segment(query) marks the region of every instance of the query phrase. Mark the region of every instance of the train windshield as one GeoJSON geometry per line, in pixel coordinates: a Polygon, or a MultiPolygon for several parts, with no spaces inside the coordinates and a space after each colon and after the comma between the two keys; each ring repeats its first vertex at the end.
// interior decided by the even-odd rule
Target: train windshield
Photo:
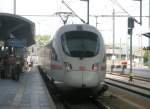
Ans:
{"type": "Polygon", "coordinates": [[[100,46],[99,39],[99,37],[94,33],[86,31],[70,31],[72,32],[67,32],[63,34],[61,38],[62,42],[62,47],[64,52],[68,55],[72,57],[77,57],[81,58],[88,57],[92,57],[98,54],[100,46]]]}

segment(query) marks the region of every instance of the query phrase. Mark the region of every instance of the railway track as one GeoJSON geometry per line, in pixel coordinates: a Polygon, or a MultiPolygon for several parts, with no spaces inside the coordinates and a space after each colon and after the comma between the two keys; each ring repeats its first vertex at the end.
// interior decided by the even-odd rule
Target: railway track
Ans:
{"type": "MultiPolygon", "coordinates": [[[[143,96],[147,98],[150,98],[150,94],[149,91],[150,93],[150,88],[146,88],[148,87],[137,85],[139,84],[130,83],[127,81],[122,81],[118,79],[115,78],[115,79],[107,77],[106,76],[105,82],[106,84],[120,88],[126,90],[137,94],[143,96]]],[[[140,81],[144,81],[149,83],[150,81],[146,80],[145,81],[145,77],[144,79],[139,79],[133,78],[140,81]]],[[[118,76],[122,76],[122,75],[116,75],[118,76]]],[[[124,77],[128,77],[124,75],[123,76],[124,77]]]]}
{"type": "MultiPolygon", "coordinates": [[[[45,82],[46,80],[46,85],[53,100],[55,104],[57,109],[130,109],[134,107],[136,109],[142,109],[142,104],[141,106],[137,105],[136,106],[133,102],[126,100],[122,99],[120,96],[115,94],[116,95],[112,95],[113,93],[108,90],[105,94],[104,96],[100,96],[96,99],[91,98],[93,97],[89,97],[75,96],[77,95],[71,96],[69,95],[67,96],[63,94],[62,94],[61,90],[57,89],[58,88],[54,85],[53,84],[43,72],[39,69],[44,80],[45,82]],[[120,97],[118,99],[117,95],[118,96],[120,97]],[[117,105],[116,103],[117,101],[117,105]]],[[[146,109],[148,108],[143,108],[146,109]]],[[[116,93],[118,94],[118,92],[116,93]]],[[[121,91],[120,93],[122,93],[121,91]]],[[[145,103],[145,101],[143,102],[145,103]]],[[[147,105],[143,105],[145,106],[147,105]]]]}
{"type": "MultiPolygon", "coordinates": [[[[102,103],[101,104],[98,100],[91,98],[93,97],[88,96],[84,96],[80,95],[81,96],[77,95],[79,96],[73,95],[67,95],[63,93],[62,92],[62,91],[57,88],[56,85],[53,84],[49,79],[47,75],[45,75],[45,74],[39,67],[39,70],[44,81],[47,87],[49,92],[53,99],[56,105],[57,109],[110,109],[110,108],[102,103]]],[[[77,93],[79,92],[74,92],[77,93]]]]}
{"type": "MultiPolygon", "coordinates": [[[[139,76],[134,76],[133,79],[143,81],[150,82],[150,78],[143,77],[139,76]]],[[[112,73],[107,73],[109,74],[119,76],[128,78],[129,76],[127,74],[123,74],[120,72],[114,72],[112,73]]]]}

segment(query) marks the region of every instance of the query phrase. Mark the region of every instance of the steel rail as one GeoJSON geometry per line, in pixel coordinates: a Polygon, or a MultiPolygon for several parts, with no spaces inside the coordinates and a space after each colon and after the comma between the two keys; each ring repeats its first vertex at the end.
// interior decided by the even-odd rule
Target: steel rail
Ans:
{"type": "MultiPolygon", "coordinates": [[[[150,82],[150,78],[148,78],[140,76],[134,76],[133,79],[139,80],[143,81],[150,82]]],[[[117,73],[109,73],[107,74],[114,75],[115,75],[123,77],[128,77],[126,78],[130,77],[126,74],[120,74],[123,72],[119,72],[119,74],[117,73]]]]}
{"type": "MultiPolygon", "coordinates": [[[[105,82],[106,84],[120,88],[134,93],[145,97],[148,98],[150,98],[150,94],[148,94],[141,92],[131,89],[131,87],[130,88],[126,87],[123,86],[115,83],[111,82],[109,82],[105,80],[105,82]]],[[[114,81],[125,85],[130,86],[132,86],[133,89],[134,87],[137,88],[142,89],[146,91],[150,91],[150,89],[145,87],[140,86],[133,84],[125,82],[124,82],[117,80],[111,79],[109,78],[111,81],[114,81]]],[[[108,78],[107,78],[107,79],[108,79],[108,78]]]]}

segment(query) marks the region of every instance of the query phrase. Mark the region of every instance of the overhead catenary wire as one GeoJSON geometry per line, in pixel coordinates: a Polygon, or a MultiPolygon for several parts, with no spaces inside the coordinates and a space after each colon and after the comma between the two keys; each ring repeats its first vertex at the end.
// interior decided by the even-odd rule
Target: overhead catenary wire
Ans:
{"type": "MultiPolygon", "coordinates": [[[[119,8],[125,12],[128,16],[129,18],[129,16],[134,18],[134,20],[137,24],[141,24],[141,20],[140,23],[137,19],[136,20],[134,16],[130,15],[128,11],[126,11],[126,9],[116,0],[109,0],[115,5],[116,4],[119,8]]],[[[143,16],[140,16],[141,19],[143,16]]]]}
{"type": "Polygon", "coordinates": [[[110,0],[115,6],[115,3],[118,7],[128,15],[131,16],[127,10],[116,0],[110,0]]]}
{"type": "Polygon", "coordinates": [[[57,10],[58,11],[62,10],[61,9],[61,5],[60,7],[58,0],[56,0],[57,10]]]}
{"type": "MultiPolygon", "coordinates": [[[[19,14],[17,15],[24,16],[31,16],[35,17],[33,16],[38,17],[57,17],[56,14],[46,14],[42,15],[38,14],[40,15],[36,14],[35,15],[27,14],[19,14]]],[[[101,17],[112,17],[112,15],[108,14],[103,14],[101,15],[89,15],[92,17],[96,17],[94,16],[101,17]]],[[[127,15],[115,15],[115,17],[130,17],[127,15]]],[[[149,18],[148,14],[147,16],[141,16],[144,17],[149,18]]],[[[131,16],[134,17],[141,17],[139,16],[131,16]]],[[[72,17],[74,17],[73,15],[72,17]]]]}
{"type": "Polygon", "coordinates": [[[62,2],[72,13],[84,23],[86,23],[82,18],[77,15],[75,11],[68,6],[64,0],[62,0],[62,2]]]}
{"type": "MultiPolygon", "coordinates": [[[[92,17],[96,17],[94,16],[101,17],[112,17],[114,16],[110,14],[104,14],[102,15],[89,15],[92,17]]],[[[129,15],[114,15],[116,17],[129,17],[129,15]]],[[[144,17],[149,18],[148,14],[147,16],[141,16],[144,17]]],[[[139,16],[131,16],[135,18],[137,17],[141,17],[139,16]]]]}

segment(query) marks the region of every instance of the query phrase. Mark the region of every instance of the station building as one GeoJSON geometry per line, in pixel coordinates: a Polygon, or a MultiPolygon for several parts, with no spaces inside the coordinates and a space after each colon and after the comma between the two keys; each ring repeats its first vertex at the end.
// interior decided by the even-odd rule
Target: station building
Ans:
{"type": "MultiPolygon", "coordinates": [[[[107,65],[108,67],[112,65],[113,63],[113,54],[115,57],[114,61],[117,65],[119,64],[123,61],[127,61],[129,65],[130,60],[129,62],[130,59],[129,58],[130,52],[128,48],[127,50],[125,43],[123,47],[122,45],[120,48],[120,46],[116,44],[116,46],[114,48],[114,55],[113,52],[113,46],[111,45],[105,45],[107,58],[107,65]]],[[[134,66],[132,67],[139,67],[143,66],[143,62],[144,50],[140,48],[133,48],[133,64],[134,66]]]]}
{"type": "Polygon", "coordinates": [[[143,35],[149,38],[149,46],[145,48],[148,50],[149,57],[148,58],[148,65],[150,69],[150,32],[146,32],[141,35],[143,35]]]}

